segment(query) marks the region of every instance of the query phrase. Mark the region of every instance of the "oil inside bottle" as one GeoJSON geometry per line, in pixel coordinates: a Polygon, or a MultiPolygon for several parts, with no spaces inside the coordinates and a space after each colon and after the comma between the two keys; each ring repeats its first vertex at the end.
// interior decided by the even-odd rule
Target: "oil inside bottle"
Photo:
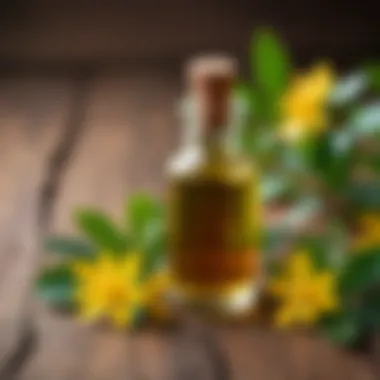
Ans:
{"type": "Polygon", "coordinates": [[[236,312],[250,308],[255,298],[260,271],[259,254],[257,247],[259,212],[257,177],[252,163],[240,155],[233,146],[230,131],[234,124],[236,112],[231,94],[232,77],[230,61],[224,61],[225,65],[209,64],[206,69],[198,66],[190,81],[199,81],[188,99],[185,114],[187,138],[177,155],[168,164],[168,223],[170,250],[170,267],[176,290],[180,297],[186,301],[207,304],[228,312],[236,312]]]}

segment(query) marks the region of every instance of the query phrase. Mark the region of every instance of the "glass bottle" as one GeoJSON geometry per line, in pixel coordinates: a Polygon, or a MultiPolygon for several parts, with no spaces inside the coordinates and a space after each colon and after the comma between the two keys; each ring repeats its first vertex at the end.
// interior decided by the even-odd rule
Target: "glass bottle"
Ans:
{"type": "Polygon", "coordinates": [[[178,152],[170,159],[167,167],[168,201],[168,215],[169,265],[174,282],[175,292],[185,303],[196,304],[227,313],[238,313],[248,311],[255,300],[260,269],[257,243],[259,224],[259,204],[257,175],[251,161],[242,156],[237,149],[235,141],[240,115],[239,104],[232,95],[233,83],[236,75],[235,62],[227,57],[202,57],[190,63],[188,70],[189,91],[181,110],[184,126],[182,143],[178,152]]]}

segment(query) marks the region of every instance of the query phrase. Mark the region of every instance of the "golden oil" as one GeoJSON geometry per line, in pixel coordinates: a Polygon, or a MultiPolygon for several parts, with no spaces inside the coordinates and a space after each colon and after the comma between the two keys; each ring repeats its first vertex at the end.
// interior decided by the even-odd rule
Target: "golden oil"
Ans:
{"type": "Polygon", "coordinates": [[[260,273],[260,264],[258,246],[259,219],[260,211],[257,174],[251,161],[240,155],[234,144],[233,136],[238,110],[232,94],[232,89],[235,72],[233,60],[218,57],[198,60],[190,66],[190,90],[182,111],[185,125],[184,135],[185,139],[177,154],[169,161],[167,173],[168,221],[170,270],[175,283],[175,291],[186,302],[205,304],[229,312],[237,313],[249,309],[254,302],[260,273]]]}

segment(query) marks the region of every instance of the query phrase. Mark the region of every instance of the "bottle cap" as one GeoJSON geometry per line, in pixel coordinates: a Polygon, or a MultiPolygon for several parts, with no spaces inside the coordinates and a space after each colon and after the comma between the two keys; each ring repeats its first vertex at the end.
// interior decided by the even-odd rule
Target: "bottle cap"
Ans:
{"type": "Polygon", "coordinates": [[[235,59],[225,56],[217,56],[201,56],[189,62],[187,66],[187,76],[188,84],[196,106],[196,111],[203,125],[208,128],[217,128],[226,124],[228,120],[230,106],[231,90],[235,80],[237,72],[235,59]]]}

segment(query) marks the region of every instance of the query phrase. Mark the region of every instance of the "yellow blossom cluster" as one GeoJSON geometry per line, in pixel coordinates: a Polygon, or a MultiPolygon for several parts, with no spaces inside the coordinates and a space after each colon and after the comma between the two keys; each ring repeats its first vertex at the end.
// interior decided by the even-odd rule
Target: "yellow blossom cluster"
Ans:
{"type": "Polygon", "coordinates": [[[139,278],[141,263],[141,255],[134,253],[130,253],[118,258],[108,253],[103,253],[94,261],[75,263],[73,269],[77,284],[75,294],[75,299],[80,317],[87,321],[96,321],[104,319],[118,327],[130,326],[133,322],[135,311],[142,307],[154,312],[163,313],[162,296],[169,283],[168,276],[164,273],[155,274],[148,280],[142,283],[139,278]]]}
{"type": "Polygon", "coordinates": [[[372,248],[376,246],[380,247],[380,214],[374,214],[370,214],[364,215],[361,219],[359,223],[359,230],[357,238],[355,240],[355,250],[363,250],[368,248],[372,248]]]}
{"type": "Polygon", "coordinates": [[[273,295],[279,302],[279,307],[275,316],[275,321],[278,326],[283,328],[287,327],[300,326],[305,327],[313,325],[324,314],[333,311],[338,308],[338,301],[336,291],[336,279],[333,274],[328,271],[318,271],[313,265],[308,253],[301,251],[293,254],[287,261],[283,272],[281,276],[275,279],[271,285],[271,291],[273,295]]]}
{"type": "Polygon", "coordinates": [[[334,82],[332,69],[327,64],[318,64],[308,72],[296,76],[281,99],[280,108],[283,121],[280,132],[282,137],[286,140],[291,141],[296,141],[306,136],[314,135],[324,130],[327,125],[327,117],[326,102],[334,82]]]}

